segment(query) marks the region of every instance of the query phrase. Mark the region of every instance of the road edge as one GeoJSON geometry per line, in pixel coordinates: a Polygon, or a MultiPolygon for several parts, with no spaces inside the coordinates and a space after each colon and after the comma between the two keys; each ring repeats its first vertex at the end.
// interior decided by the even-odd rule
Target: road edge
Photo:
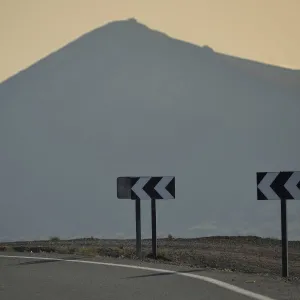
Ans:
{"type": "Polygon", "coordinates": [[[62,261],[72,263],[80,263],[87,264],[102,265],[106,266],[126,268],[137,269],[146,271],[150,271],[158,273],[162,272],[187,277],[200,280],[217,286],[236,293],[250,298],[256,300],[276,300],[273,298],[271,298],[236,286],[222,281],[205,276],[189,273],[184,273],[167,269],[139,266],[127,264],[123,264],[106,262],[93,261],[85,260],[78,260],[57,258],[45,257],[31,256],[9,255],[0,255],[0,258],[16,258],[20,259],[51,260],[62,261]]]}

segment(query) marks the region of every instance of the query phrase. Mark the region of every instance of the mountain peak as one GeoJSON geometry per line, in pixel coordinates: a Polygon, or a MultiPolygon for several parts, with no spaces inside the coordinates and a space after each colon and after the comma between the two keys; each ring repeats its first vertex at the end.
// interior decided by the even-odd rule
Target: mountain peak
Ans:
{"type": "Polygon", "coordinates": [[[150,31],[154,31],[148,27],[144,24],[133,17],[131,17],[131,18],[119,20],[116,20],[109,22],[103,26],[100,27],[95,30],[100,30],[106,28],[115,28],[122,29],[127,28],[133,30],[131,29],[137,28],[142,29],[140,28],[146,29],[150,31]]]}
{"type": "Polygon", "coordinates": [[[131,18],[127,19],[127,22],[138,23],[137,19],[133,17],[134,18],[131,18]]]}

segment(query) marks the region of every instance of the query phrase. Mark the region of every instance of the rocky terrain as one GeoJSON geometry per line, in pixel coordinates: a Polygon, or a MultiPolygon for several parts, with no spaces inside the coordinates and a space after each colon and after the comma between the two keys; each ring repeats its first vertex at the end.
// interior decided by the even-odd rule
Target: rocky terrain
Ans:
{"type": "MultiPolygon", "coordinates": [[[[171,264],[220,269],[232,272],[240,272],[262,274],[274,276],[280,275],[281,269],[281,245],[279,240],[262,238],[253,236],[230,237],[226,236],[188,239],[175,238],[171,237],[164,239],[158,239],[158,261],[163,261],[171,264]]],[[[38,241],[16,242],[8,243],[0,245],[0,250],[3,251],[31,252],[35,253],[44,252],[51,252],[63,254],[70,254],[86,256],[106,256],[137,259],[135,255],[135,240],[102,240],[91,237],[82,239],[70,240],[61,240],[58,238],[52,238],[47,241],[38,241]]],[[[300,241],[291,241],[289,244],[289,270],[291,278],[297,279],[300,278],[300,241]]],[[[143,260],[152,260],[151,255],[151,240],[143,240],[143,260]]]]}

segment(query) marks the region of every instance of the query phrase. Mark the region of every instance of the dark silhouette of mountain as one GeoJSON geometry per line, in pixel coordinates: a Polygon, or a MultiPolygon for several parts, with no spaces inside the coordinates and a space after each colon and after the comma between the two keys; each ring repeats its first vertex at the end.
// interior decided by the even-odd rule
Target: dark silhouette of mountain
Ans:
{"type": "MultiPolygon", "coordinates": [[[[176,175],[176,200],[158,202],[158,230],[160,235],[189,236],[244,234],[267,236],[280,236],[279,201],[256,201],[256,171],[300,170],[299,116],[300,72],[262,64],[217,53],[207,46],[201,47],[171,38],[164,34],[150,29],[133,19],[110,23],[83,36],[0,84],[0,235],[11,239],[48,237],[54,235],[65,237],[79,236],[134,237],[134,203],[129,200],[116,200],[116,180],[117,176],[144,175],[176,175]]],[[[299,238],[299,202],[291,200],[288,204],[290,238],[299,238]]],[[[150,203],[142,202],[144,237],[150,234],[150,203]]]]}

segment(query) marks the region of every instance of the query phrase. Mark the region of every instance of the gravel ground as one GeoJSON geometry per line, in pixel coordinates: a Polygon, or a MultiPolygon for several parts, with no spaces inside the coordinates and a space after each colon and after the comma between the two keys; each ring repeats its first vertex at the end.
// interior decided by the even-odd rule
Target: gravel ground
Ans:
{"type": "MultiPolygon", "coordinates": [[[[246,237],[212,237],[192,239],[158,239],[158,261],[162,261],[166,263],[178,265],[224,270],[231,272],[238,272],[258,274],[273,276],[280,276],[281,268],[281,245],[279,240],[261,238],[252,236],[246,237]]],[[[78,254],[86,256],[106,256],[136,259],[135,252],[135,240],[106,240],[90,238],[86,239],[67,240],[49,241],[39,241],[17,242],[0,244],[0,251],[4,251],[31,252],[35,253],[44,252],[51,252],[63,254],[78,254]]],[[[290,280],[300,280],[300,241],[289,242],[289,268],[290,280]]],[[[143,261],[153,261],[151,258],[151,240],[142,240],[143,261]]]]}

